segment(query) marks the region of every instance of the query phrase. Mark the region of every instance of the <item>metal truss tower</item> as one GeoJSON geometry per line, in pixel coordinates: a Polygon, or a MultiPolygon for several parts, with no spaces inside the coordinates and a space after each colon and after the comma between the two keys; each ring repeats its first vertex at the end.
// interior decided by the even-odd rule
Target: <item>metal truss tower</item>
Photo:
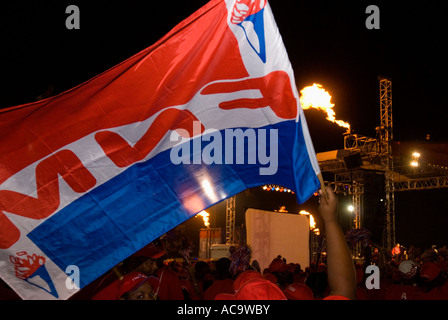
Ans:
{"type": "Polygon", "coordinates": [[[232,196],[226,200],[226,244],[234,244],[235,238],[235,200],[236,196],[232,196]]]}
{"type": "MultiPolygon", "coordinates": [[[[334,184],[334,191],[337,193],[343,193],[351,195],[352,199],[352,202],[354,218],[352,228],[356,229],[360,229],[362,226],[363,208],[364,188],[364,184],[362,178],[358,179],[356,175],[335,174],[335,179],[334,183],[330,183],[331,185],[334,184]]],[[[359,257],[362,253],[361,243],[357,243],[355,247],[351,250],[354,257],[359,257]]],[[[358,171],[358,174],[362,175],[362,171],[358,171]]]]}
{"type": "Polygon", "coordinates": [[[394,172],[392,152],[393,131],[392,110],[392,84],[391,80],[384,77],[379,77],[380,101],[380,115],[381,123],[379,128],[377,128],[379,133],[379,156],[383,166],[385,169],[385,185],[386,207],[386,248],[391,249],[395,243],[395,213],[394,180],[394,172]]]}

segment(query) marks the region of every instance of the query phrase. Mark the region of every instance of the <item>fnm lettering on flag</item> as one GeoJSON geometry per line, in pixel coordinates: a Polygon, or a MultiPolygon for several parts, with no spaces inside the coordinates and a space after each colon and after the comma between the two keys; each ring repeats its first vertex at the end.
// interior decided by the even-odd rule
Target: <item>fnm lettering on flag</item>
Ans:
{"type": "Polygon", "coordinates": [[[23,299],[66,299],[80,290],[66,285],[68,266],[78,266],[80,274],[80,289],[150,242],[209,206],[251,187],[269,183],[282,185],[294,191],[300,204],[306,201],[319,187],[319,169],[303,112],[300,106],[292,69],[269,5],[262,1],[212,0],[177,26],[158,42],[98,76],[70,90],[48,99],[3,110],[0,114],[0,275],[23,299]],[[240,134],[227,145],[226,134],[236,132],[240,134]],[[269,169],[266,159],[276,160],[269,169]]]}

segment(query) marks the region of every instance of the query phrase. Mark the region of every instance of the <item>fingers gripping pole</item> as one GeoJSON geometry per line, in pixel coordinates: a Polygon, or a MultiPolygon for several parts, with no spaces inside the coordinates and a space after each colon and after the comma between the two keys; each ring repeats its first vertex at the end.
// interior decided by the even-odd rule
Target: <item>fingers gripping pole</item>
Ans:
{"type": "Polygon", "coordinates": [[[321,185],[322,194],[324,195],[326,201],[328,202],[328,195],[326,190],[324,181],[321,173],[320,173],[317,175],[321,185]]]}

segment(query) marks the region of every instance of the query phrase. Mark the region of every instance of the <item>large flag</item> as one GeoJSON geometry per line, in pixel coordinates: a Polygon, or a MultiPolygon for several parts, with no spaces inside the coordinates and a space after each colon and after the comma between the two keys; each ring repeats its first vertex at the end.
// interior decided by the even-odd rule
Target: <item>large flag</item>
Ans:
{"type": "Polygon", "coordinates": [[[251,187],[267,184],[278,184],[295,191],[299,203],[306,201],[319,187],[319,168],[299,99],[292,69],[269,5],[263,1],[237,0],[213,0],[178,25],[158,42],[98,76],[70,90],[48,99],[2,110],[0,114],[0,275],[23,299],[66,299],[144,246],[207,207],[251,187]]]}

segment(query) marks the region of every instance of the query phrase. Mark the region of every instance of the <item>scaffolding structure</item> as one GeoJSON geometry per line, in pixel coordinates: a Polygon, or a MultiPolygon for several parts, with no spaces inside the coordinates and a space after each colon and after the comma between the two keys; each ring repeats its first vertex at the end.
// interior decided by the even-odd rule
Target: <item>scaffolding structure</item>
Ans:
{"type": "Polygon", "coordinates": [[[235,242],[235,210],[236,196],[233,196],[226,199],[226,244],[234,244],[235,242]]]}
{"type": "Polygon", "coordinates": [[[392,148],[393,134],[392,107],[392,83],[390,79],[379,77],[380,93],[380,112],[381,122],[379,130],[379,139],[378,143],[380,148],[379,153],[382,164],[385,170],[384,174],[385,180],[386,214],[386,248],[392,248],[396,242],[395,233],[395,207],[394,184],[394,172],[392,148]]]}
{"type": "MultiPolygon", "coordinates": [[[[317,157],[322,173],[326,175],[326,183],[332,185],[336,193],[343,193],[351,195],[353,203],[354,215],[353,228],[363,228],[363,199],[367,175],[373,173],[380,173],[384,175],[385,210],[385,227],[383,233],[383,247],[390,250],[396,242],[395,221],[395,192],[432,189],[448,187],[448,168],[428,164],[417,173],[407,166],[397,166],[393,163],[399,163],[403,160],[394,158],[393,147],[392,86],[392,81],[384,77],[379,77],[380,125],[376,128],[377,136],[373,138],[349,132],[344,133],[344,149],[318,153],[317,157]],[[356,155],[359,159],[358,165],[346,160],[356,155]]],[[[359,248],[355,248],[354,256],[359,254],[359,248]]]]}
{"type": "MultiPolygon", "coordinates": [[[[347,152],[334,161],[326,164],[327,168],[331,166],[334,171],[334,181],[330,182],[334,185],[336,192],[341,191],[348,193],[352,196],[354,218],[353,227],[356,229],[362,228],[363,202],[365,179],[366,172],[375,172],[379,171],[384,172],[385,184],[384,188],[385,194],[386,216],[385,239],[383,239],[383,245],[387,248],[392,248],[395,243],[395,197],[394,172],[392,146],[393,138],[392,99],[392,83],[390,79],[383,77],[379,77],[380,109],[380,126],[376,127],[377,134],[377,138],[373,138],[357,134],[353,134],[346,132],[344,136],[344,150],[347,152]],[[352,168],[348,166],[345,160],[347,156],[359,155],[359,166],[352,168]]],[[[354,252],[355,257],[360,254],[360,248],[358,245],[354,252]]],[[[321,164],[325,169],[325,164],[321,164]]]]}

